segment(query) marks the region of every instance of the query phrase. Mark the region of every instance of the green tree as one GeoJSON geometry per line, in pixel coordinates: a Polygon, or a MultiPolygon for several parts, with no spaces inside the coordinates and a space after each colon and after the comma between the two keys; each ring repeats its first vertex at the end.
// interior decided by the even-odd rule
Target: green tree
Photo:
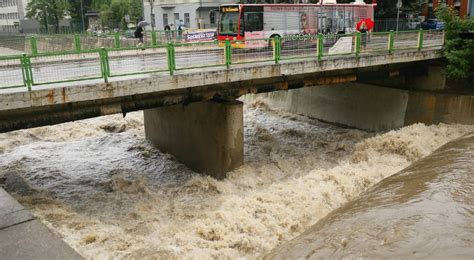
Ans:
{"type": "Polygon", "coordinates": [[[26,16],[31,19],[37,19],[44,27],[47,31],[49,28],[49,24],[53,24],[55,33],[59,33],[59,21],[67,15],[68,13],[69,4],[67,0],[33,0],[29,2],[26,8],[27,13],[26,16]]]}
{"type": "Polygon", "coordinates": [[[110,6],[111,2],[111,0],[92,0],[91,3],[91,9],[95,10],[99,10],[103,7],[101,6],[110,6]]]}
{"type": "MultiPolygon", "coordinates": [[[[392,18],[396,17],[397,13],[397,4],[398,0],[377,0],[377,6],[375,10],[375,17],[380,18],[392,18]]],[[[401,10],[405,12],[412,13],[420,13],[422,8],[426,1],[424,0],[402,0],[402,6],[401,10]]],[[[349,3],[354,2],[354,0],[342,0],[337,3],[349,3]]],[[[370,5],[373,1],[371,0],[365,0],[364,2],[370,5]]]]}
{"type": "Polygon", "coordinates": [[[437,17],[445,22],[445,46],[444,53],[448,61],[447,72],[449,77],[457,79],[468,78],[474,70],[474,40],[470,39],[462,39],[460,33],[474,32],[474,18],[470,17],[471,18],[466,17],[463,19],[459,17],[455,9],[451,6],[447,6],[443,2],[435,12],[437,17]]]}
{"type": "Polygon", "coordinates": [[[125,20],[125,16],[128,15],[130,16],[130,21],[133,22],[137,21],[143,14],[143,8],[141,0],[112,0],[110,5],[102,4],[101,9],[101,20],[103,26],[107,26],[111,28],[120,28],[125,29],[127,28],[127,24],[125,20]]]}
{"type": "Polygon", "coordinates": [[[86,13],[91,10],[91,5],[93,0],[74,0],[69,0],[69,11],[72,21],[74,25],[81,24],[80,28],[85,30],[88,26],[88,22],[85,16],[86,13]],[[82,28],[82,19],[84,16],[84,24],[85,28],[82,28]],[[81,6],[81,1],[82,1],[82,9],[81,6]]]}

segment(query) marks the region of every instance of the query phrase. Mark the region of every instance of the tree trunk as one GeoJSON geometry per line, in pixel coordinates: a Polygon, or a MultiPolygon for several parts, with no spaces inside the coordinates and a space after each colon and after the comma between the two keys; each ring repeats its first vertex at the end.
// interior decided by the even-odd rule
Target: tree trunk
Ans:
{"type": "Polygon", "coordinates": [[[54,16],[55,28],[55,33],[59,34],[59,22],[58,9],[56,0],[54,0],[53,3],[54,16]]]}
{"type": "Polygon", "coordinates": [[[46,11],[43,12],[44,16],[43,14],[43,18],[44,26],[47,34],[49,31],[48,16],[46,11]]]}
{"type": "Polygon", "coordinates": [[[54,16],[55,20],[55,33],[57,33],[58,35],[59,31],[59,18],[56,12],[54,16]]]}

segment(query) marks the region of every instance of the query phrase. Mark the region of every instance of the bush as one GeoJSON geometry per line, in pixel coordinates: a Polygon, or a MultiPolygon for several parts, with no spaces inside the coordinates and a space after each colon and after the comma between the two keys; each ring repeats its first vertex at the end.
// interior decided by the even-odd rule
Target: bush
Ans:
{"type": "Polygon", "coordinates": [[[447,71],[449,78],[460,79],[464,79],[469,77],[474,71],[474,40],[470,39],[462,39],[459,33],[474,32],[474,19],[466,17],[463,19],[459,17],[455,9],[451,6],[444,5],[444,1],[436,11],[437,18],[443,20],[445,24],[445,40],[446,38],[444,53],[448,61],[447,71]]]}

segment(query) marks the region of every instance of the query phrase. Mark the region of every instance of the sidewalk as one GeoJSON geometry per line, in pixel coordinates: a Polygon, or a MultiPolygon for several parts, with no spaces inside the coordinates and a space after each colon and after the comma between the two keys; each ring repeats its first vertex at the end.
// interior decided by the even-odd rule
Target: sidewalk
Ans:
{"type": "Polygon", "coordinates": [[[16,50],[8,48],[2,47],[0,47],[0,56],[18,55],[21,55],[23,52],[16,50]]]}
{"type": "Polygon", "coordinates": [[[63,241],[55,235],[45,226],[41,223],[29,212],[0,187],[0,258],[5,260],[30,259],[60,260],[65,259],[84,259],[63,241]]]}

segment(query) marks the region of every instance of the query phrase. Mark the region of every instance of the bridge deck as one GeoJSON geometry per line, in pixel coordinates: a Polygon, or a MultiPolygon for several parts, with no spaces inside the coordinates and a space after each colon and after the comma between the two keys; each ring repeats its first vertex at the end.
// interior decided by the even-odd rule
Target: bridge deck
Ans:
{"type": "MultiPolygon", "coordinates": [[[[231,49],[231,59],[217,46],[204,45],[201,49],[193,49],[189,46],[176,46],[174,55],[173,75],[163,66],[171,60],[163,50],[152,48],[144,50],[111,50],[107,52],[108,82],[104,82],[103,76],[92,74],[102,70],[94,61],[96,53],[69,54],[72,58],[62,61],[61,57],[65,54],[30,57],[31,69],[35,83],[29,90],[25,87],[4,89],[0,94],[0,132],[64,122],[117,113],[124,113],[167,105],[208,100],[214,98],[236,98],[246,94],[284,90],[309,86],[350,82],[356,81],[360,71],[369,70],[376,74],[391,68],[417,66],[417,62],[430,62],[443,57],[439,37],[419,50],[413,39],[414,34],[398,43],[398,48],[389,52],[385,49],[377,49],[382,38],[372,38],[367,48],[355,53],[349,40],[348,53],[326,53],[332,50],[325,47],[323,57],[319,56],[312,42],[295,40],[289,48],[281,47],[278,60],[275,62],[275,49],[231,49]],[[220,62],[232,61],[226,66],[220,62]],[[75,77],[88,80],[76,81],[75,77]],[[50,82],[48,77],[55,77],[50,82]]],[[[0,60],[0,72],[17,69],[11,60],[0,60]]],[[[5,82],[12,77],[5,77],[5,82]]],[[[100,60],[104,59],[102,52],[100,60]]]]}
{"type": "MultiPolygon", "coordinates": [[[[78,52],[42,53],[35,55],[0,57],[0,75],[3,80],[0,83],[0,93],[24,91],[35,89],[53,88],[59,86],[70,86],[77,85],[81,82],[93,83],[103,81],[113,81],[122,80],[124,76],[143,75],[151,73],[170,72],[210,67],[223,68],[250,63],[255,64],[263,62],[286,62],[298,60],[332,58],[336,56],[353,56],[372,54],[384,54],[390,52],[408,50],[416,50],[420,48],[440,48],[443,44],[443,32],[424,32],[412,31],[395,34],[385,33],[379,33],[372,35],[363,41],[357,41],[356,35],[344,35],[334,44],[327,45],[327,42],[316,38],[290,38],[281,40],[281,44],[274,48],[264,48],[242,49],[229,47],[228,51],[216,42],[163,46],[149,46],[143,49],[137,48],[113,49],[99,49],[85,50],[78,52]],[[174,49],[170,55],[170,46],[174,49]],[[424,38],[420,43],[419,38],[424,38]]],[[[273,41],[269,39],[258,40],[265,46],[276,45],[273,41]]]]}

